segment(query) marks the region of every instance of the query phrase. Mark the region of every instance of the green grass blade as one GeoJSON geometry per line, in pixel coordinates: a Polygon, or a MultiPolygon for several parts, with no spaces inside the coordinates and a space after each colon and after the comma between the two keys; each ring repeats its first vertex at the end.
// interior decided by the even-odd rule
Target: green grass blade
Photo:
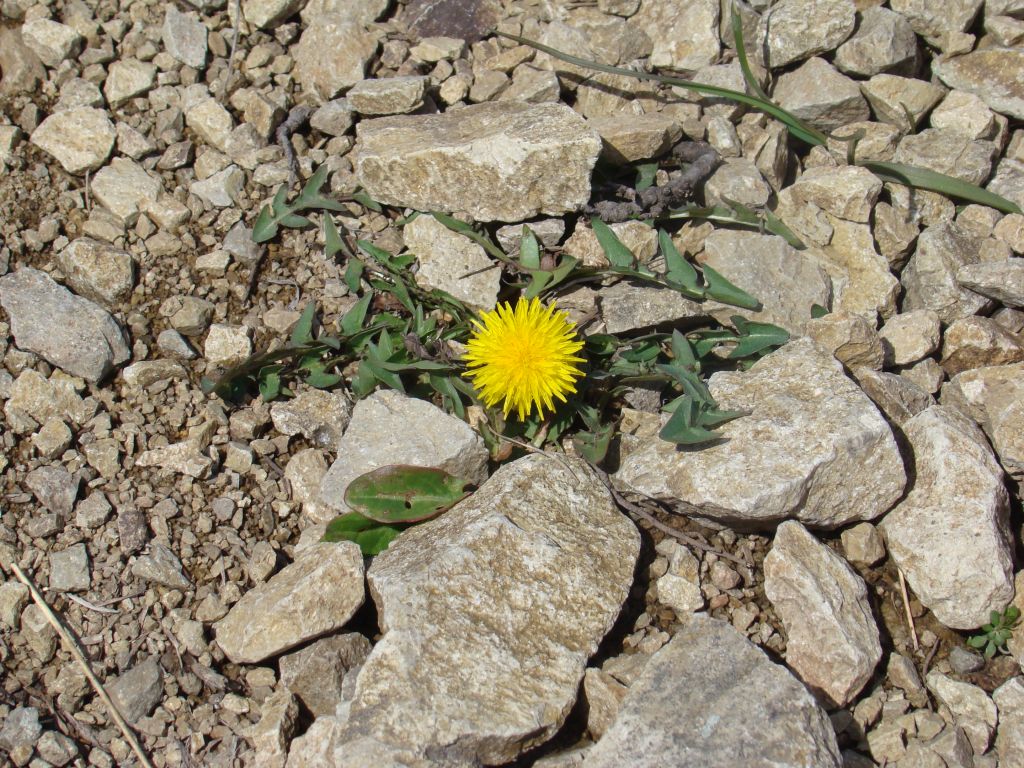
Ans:
{"type": "Polygon", "coordinates": [[[742,20],[734,1],[731,5],[731,25],[739,63],[747,86],[755,96],[765,101],[772,101],[765,92],[751,70],[745,49],[742,27],[742,20]]]}
{"type": "Polygon", "coordinates": [[[921,189],[937,192],[941,194],[994,208],[1005,213],[1022,213],[1021,208],[1008,199],[970,183],[927,169],[909,165],[878,161],[864,161],[859,164],[866,168],[883,180],[921,189]]]}
{"type": "Polygon", "coordinates": [[[538,42],[516,35],[498,32],[498,36],[505,37],[534,48],[563,61],[582,67],[637,79],[653,81],[694,91],[714,97],[730,99],[758,109],[783,122],[793,136],[811,145],[825,145],[827,140],[826,135],[807,125],[793,115],[787,112],[768,100],[730,89],[691,81],[675,77],[671,77],[626,69],[572,56],[538,42]]]}

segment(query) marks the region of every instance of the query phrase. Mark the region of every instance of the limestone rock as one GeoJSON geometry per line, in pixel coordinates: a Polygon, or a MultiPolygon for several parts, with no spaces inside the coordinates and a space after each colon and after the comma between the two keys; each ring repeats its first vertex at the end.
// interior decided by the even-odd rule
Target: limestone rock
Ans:
{"type": "Polygon", "coordinates": [[[941,327],[939,315],[931,309],[906,311],[891,318],[883,325],[879,332],[885,351],[885,361],[888,366],[902,366],[915,363],[936,351],[941,341],[941,327]]]}
{"type": "Polygon", "coordinates": [[[332,509],[339,514],[347,511],[343,498],[348,485],[357,477],[373,469],[392,464],[408,464],[441,468],[456,476],[478,484],[487,477],[488,453],[480,436],[465,423],[424,400],[412,398],[393,390],[381,390],[356,403],[349,425],[337,447],[338,457],[324,478],[319,494],[329,518],[315,522],[328,522],[333,516],[332,509]]]}
{"type": "Polygon", "coordinates": [[[130,253],[124,250],[88,237],[76,238],[58,254],[57,261],[70,285],[78,294],[113,309],[130,294],[134,284],[134,262],[130,253]]]}
{"type": "Polygon", "coordinates": [[[504,763],[553,735],[571,709],[589,657],[613,624],[628,593],[639,548],[639,534],[582,462],[574,462],[571,474],[562,463],[534,454],[502,467],[476,493],[440,517],[406,531],[372,563],[368,576],[384,633],[359,672],[346,721],[324,724],[336,730],[327,752],[315,755],[293,746],[293,765],[326,766],[353,759],[350,755],[409,753],[419,766],[434,761],[452,765],[504,763]]]}
{"type": "Polygon", "coordinates": [[[996,153],[996,146],[990,142],[972,140],[964,134],[954,130],[930,128],[902,138],[895,156],[895,161],[918,166],[958,178],[973,184],[982,184],[991,174],[993,157],[996,153]]]}
{"type": "Polygon", "coordinates": [[[234,128],[234,121],[230,113],[214,98],[207,96],[199,99],[184,110],[184,118],[187,126],[193,130],[205,143],[223,152],[228,153],[230,137],[234,128]]]}
{"type": "Polygon", "coordinates": [[[966,135],[971,139],[995,140],[1000,132],[1000,124],[1005,122],[1005,118],[995,115],[978,95],[963,90],[951,90],[931,114],[929,120],[932,127],[941,129],[957,131],[966,135]]]}
{"type": "Polygon", "coordinates": [[[134,97],[147,93],[154,86],[157,70],[156,65],[135,59],[125,58],[113,62],[110,66],[108,75],[104,83],[104,94],[107,100],[112,106],[116,106],[134,97]]]}
{"type": "Polygon", "coordinates": [[[91,578],[88,554],[84,543],[79,543],[58,552],[50,552],[50,569],[49,586],[51,590],[66,591],[87,591],[91,585],[91,578]]]}
{"type": "Polygon", "coordinates": [[[956,279],[961,286],[1011,307],[1024,307],[1024,258],[1011,258],[1005,261],[987,262],[963,265],[956,273],[956,279]]]}
{"type": "Polygon", "coordinates": [[[126,158],[116,157],[92,178],[91,187],[95,199],[126,226],[133,226],[137,220],[140,213],[157,200],[162,190],[162,182],[150,174],[140,165],[126,158]]]}
{"type": "Polygon", "coordinates": [[[168,5],[162,29],[162,39],[166,51],[176,59],[186,65],[200,70],[204,68],[207,54],[207,26],[194,14],[182,12],[172,5],[168,5]]]}
{"type": "Polygon", "coordinates": [[[804,253],[794,249],[780,237],[732,230],[716,230],[704,240],[705,255],[703,262],[761,301],[763,308],[757,312],[719,304],[712,301],[704,302],[703,310],[721,322],[726,322],[731,315],[738,314],[755,321],[777,324],[793,333],[801,333],[811,318],[811,309],[814,304],[830,308],[832,304],[832,283],[826,271],[804,253]]]}
{"type": "Polygon", "coordinates": [[[105,163],[113,148],[116,140],[116,129],[104,110],[83,106],[56,112],[45,119],[31,134],[30,141],[55,158],[68,173],[78,175],[98,169],[105,163]]]}
{"type": "Polygon", "coordinates": [[[884,347],[873,323],[861,315],[841,311],[827,314],[820,318],[810,320],[805,326],[806,334],[820,345],[828,350],[845,366],[850,369],[863,366],[874,369],[881,369],[884,361],[884,347]]]}
{"type": "Polygon", "coordinates": [[[609,287],[601,289],[599,294],[600,315],[605,324],[605,331],[609,333],[620,333],[624,331],[650,327],[664,323],[707,316],[702,304],[684,297],[676,290],[649,284],[621,281],[609,287]]]}
{"type": "Polygon", "coordinates": [[[759,34],[765,41],[768,53],[768,65],[772,68],[779,68],[800,60],[834,49],[842,43],[855,31],[855,7],[852,0],[783,0],[776,4],[762,17],[759,34]]]}
{"type": "Polygon", "coordinates": [[[670,642],[654,655],[637,680],[630,687],[615,721],[584,759],[583,768],[710,768],[714,766],[741,765],[751,768],[794,768],[811,765],[821,768],[838,768],[842,763],[832,727],[826,715],[803,685],[726,623],[697,614],[682,626],[670,642]]]}
{"type": "Polygon", "coordinates": [[[279,661],[282,683],[317,717],[324,715],[333,715],[342,698],[344,680],[359,669],[372,649],[372,645],[364,636],[357,633],[349,632],[323,638],[299,650],[283,655],[279,661]]]}
{"type": "Polygon", "coordinates": [[[979,239],[969,235],[953,223],[929,226],[918,238],[917,246],[901,277],[904,289],[903,311],[922,309],[930,309],[936,312],[942,322],[948,324],[959,318],[974,315],[988,304],[988,300],[971,291],[961,287],[955,278],[958,271],[964,265],[978,263],[979,239]]]}
{"type": "Polygon", "coordinates": [[[480,221],[519,221],[541,213],[559,214],[579,209],[590,197],[590,174],[602,146],[598,134],[566,105],[503,102],[477,105],[439,115],[395,116],[360,122],[354,171],[369,195],[380,202],[423,210],[464,211],[480,221]]]}
{"type": "Polygon", "coordinates": [[[24,483],[43,507],[64,519],[70,517],[79,488],[79,478],[70,474],[67,469],[62,466],[49,465],[38,467],[25,475],[24,483]]]}
{"type": "Polygon", "coordinates": [[[996,705],[982,689],[972,684],[956,681],[937,671],[933,670],[928,673],[925,682],[928,688],[940,703],[949,709],[959,727],[963,728],[976,754],[982,754],[987,751],[996,726],[998,715],[996,705]]]}
{"type": "Polygon", "coordinates": [[[318,18],[315,24],[307,25],[299,41],[292,49],[295,60],[294,73],[304,89],[318,100],[329,101],[364,78],[367,65],[380,46],[379,34],[370,32],[360,23],[338,14],[332,14],[318,18]]]}
{"type": "Polygon", "coordinates": [[[700,564],[696,557],[683,545],[671,539],[665,539],[657,545],[658,553],[667,557],[668,565],[666,572],[658,578],[656,585],[658,602],[672,609],[681,617],[702,609],[706,603],[701,589],[700,564]]]}
{"type": "Polygon", "coordinates": [[[303,8],[306,4],[306,0],[245,0],[241,5],[242,15],[247,23],[262,29],[268,29],[278,26],[303,8]]]}
{"type": "MultiPolygon", "coordinates": [[[[1024,50],[1017,48],[1001,48],[995,47],[975,51],[962,56],[936,59],[933,63],[933,71],[948,86],[972,93],[980,97],[992,110],[1016,119],[1024,119],[1024,50]]],[[[913,2],[923,2],[923,0],[909,0],[913,2]]]]}
{"type": "Polygon", "coordinates": [[[871,106],[878,120],[895,125],[904,131],[913,131],[924,117],[941,99],[945,92],[943,88],[921,80],[888,74],[877,74],[861,86],[861,90],[871,106]]]}
{"type": "Polygon", "coordinates": [[[892,0],[889,4],[892,10],[904,16],[916,32],[926,38],[934,39],[951,32],[963,32],[967,30],[983,4],[983,0],[952,0],[939,6],[925,0],[892,0]]]}
{"type": "Polygon", "coordinates": [[[421,76],[404,76],[400,77],[378,78],[360,81],[352,86],[346,97],[353,110],[362,115],[392,115],[413,112],[423,104],[428,78],[421,76]]]}
{"type": "Polygon", "coordinates": [[[150,546],[148,554],[139,557],[132,565],[132,574],[141,579],[166,586],[173,589],[184,590],[190,589],[192,584],[188,577],[184,574],[180,560],[168,547],[158,542],[154,542],[150,546]]]}
{"type": "Polygon", "coordinates": [[[706,205],[727,204],[731,201],[757,209],[767,205],[772,192],[771,188],[753,162],[745,158],[727,158],[707,180],[704,187],[705,201],[706,205]]]}
{"type": "Polygon", "coordinates": [[[869,567],[876,564],[885,557],[884,543],[876,527],[871,523],[863,522],[842,531],[841,538],[844,555],[848,561],[854,564],[869,567]]]}
{"type": "Polygon", "coordinates": [[[860,10],[860,22],[854,34],[836,50],[835,65],[845,73],[869,77],[885,72],[902,72],[913,67],[917,60],[917,41],[913,29],[903,16],[881,6],[873,6],[860,10]]]}
{"type": "Polygon", "coordinates": [[[681,70],[693,70],[717,60],[720,49],[718,30],[720,7],[714,0],[663,0],[662,2],[642,3],[638,12],[630,18],[629,25],[642,31],[649,37],[653,46],[650,55],[650,61],[653,67],[665,67],[681,70]]]}
{"type": "Polygon", "coordinates": [[[814,57],[805,62],[796,70],[782,74],[779,78],[773,93],[774,100],[783,108],[822,131],[830,132],[843,125],[869,119],[869,109],[856,82],[840,73],[830,64],[822,58],[814,57]]]}
{"type": "Polygon", "coordinates": [[[336,449],[349,422],[352,406],[344,392],[310,389],[289,400],[278,402],[271,406],[270,413],[275,429],[282,434],[290,436],[300,434],[315,445],[332,451],[336,449]]]}
{"type": "Polygon", "coordinates": [[[47,67],[56,68],[64,61],[78,55],[86,42],[82,36],[74,27],[45,18],[36,18],[25,22],[21,27],[21,35],[25,43],[47,67]]]}
{"type": "Polygon", "coordinates": [[[624,165],[638,161],[656,157],[668,150],[681,138],[682,132],[678,123],[670,117],[656,113],[640,115],[615,115],[591,118],[586,122],[599,133],[604,147],[602,156],[609,161],[624,165]]]}
{"type": "Polygon", "coordinates": [[[958,374],[942,387],[941,402],[960,409],[982,427],[990,439],[1006,471],[1018,478],[1024,475],[1024,412],[1024,363],[978,368],[958,374]]]}
{"type": "Polygon", "coordinates": [[[260,768],[284,768],[288,749],[299,715],[299,706],[293,695],[287,691],[277,691],[269,696],[261,705],[259,722],[250,729],[246,735],[251,740],[256,751],[254,765],[260,768]]]}
{"type": "Polygon", "coordinates": [[[882,653],[879,637],[864,581],[838,556],[795,521],[787,521],[778,527],[772,547],[764,561],[766,595],[779,615],[787,634],[786,663],[806,684],[836,706],[843,706],[856,697],[873,673],[882,653]]]}
{"type": "Polygon", "coordinates": [[[100,307],[60,286],[43,272],[25,267],[0,279],[0,303],[8,314],[15,343],[21,348],[35,353],[72,374],[96,383],[104,378],[113,367],[129,360],[130,352],[123,331],[109,314],[100,307]]]}
{"type": "Polygon", "coordinates": [[[902,425],[914,454],[916,481],[911,493],[882,520],[881,528],[892,556],[921,602],[946,626],[957,629],[973,629],[987,622],[990,610],[1002,610],[1013,595],[1009,501],[1002,472],[980,430],[958,411],[944,406],[933,406],[902,425]]]}
{"type": "Polygon", "coordinates": [[[963,371],[976,368],[1014,363],[1024,360],[1024,346],[1015,334],[1010,333],[991,318],[973,316],[956,320],[946,329],[943,340],[941,365],[948,375],[952,377],[963,371]]]}
{"type": "Polygon", "coordinates": [[[163,682],[163,672],[156,657],[150,656],[113,680],[106,683],[106,689],[118,710],[128,722],[133,724],[150,713],[163,698],[164,693],[163,682]]]}
{"type": "Polygon", "coordinates": [[[229,658],[236,663],[256,663],[344,626],[365,599],[363,558],[358,545],[351,542],[318,543],[302,551],[294,562],[277,573],[266,582],[245,593],[224,618],[214,624],[217,642],[229,658]]]}
{"type": "Polygon", "coordinates": [[[500,285],[501,269],[487,254],[482,247],[465,236],[452,231],[432,216],[421,214],[403,228],[403,236],[406,246],[417,258],[420,267],[415,276],[416,282],[425,288],[443,290],[477,311],[490,311],[495,306],[500,285]]]}
{"type": "Polygon", "coordinates": [[[4,74],[0,84],[0,92],[5,94],[34,93],[41,82],[45,81],[47,76],[45,68],[37,55],[26,43],[19,27],[5,27],[0,30],[0,70],[4,74]]]}
{"type": "MultiPolygon", "coordinates": [[[[629,221],[610,224],[610,228],[616,236],[642,264],[649,264],[656,254],[658,247],[658,234],[653,228],[640,221],[629,221]]],[[[605,268],[610,265],[592,229],[579,221],[571,236],[564,243],[563,253],[575,257],[585,266],[605,268]]]]}
{"type": "Polygon", "coordinates": [[[987,189],[1008,199],[1020,207],[1024,206],[1024,163],[1010,158],[1003,158],[997,165],[994,175],[987,185],[987,189]]]}
{"type": "Polygon", "coordinates": [[[722,442],[694,453],[680,453],[675,445],[655,437],[661,419],[646,413],[642,422],[653,429],[650,437],[623,434],[620,467],[614,479],[625,488],[671,502],[679,499],[697,507],[700,515],[725,524],[760,529],[786,519],[796,519],[808,525],[831,529],[855,520],[870,520],[885,512],[900,496],[907,478],[891,430],[865,394],[845,376],[838,361],[810,340],[799,339],[764,357],[746,373],[718,372],[708,381],[711,392],[722,407],[752,412],[721,427],[722,442]]]}

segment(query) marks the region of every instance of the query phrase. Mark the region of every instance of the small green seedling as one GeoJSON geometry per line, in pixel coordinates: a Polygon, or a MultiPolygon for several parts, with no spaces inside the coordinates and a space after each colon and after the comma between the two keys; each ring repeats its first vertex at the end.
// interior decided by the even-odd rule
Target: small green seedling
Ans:
{"type": "Polygon", "coordinates": [[[982,650],[986,658],[992,658],[997,652],[1008,653],[1006,645],[1012,634],[1013,630],[1019,621],[1022,612],[1015,606],[1010,605],[1001,613],[993,610],[990,614],[990,622],[981,627],[981,633],[970,637],[967,641],[968,645],[975,649],[982,650]]]}

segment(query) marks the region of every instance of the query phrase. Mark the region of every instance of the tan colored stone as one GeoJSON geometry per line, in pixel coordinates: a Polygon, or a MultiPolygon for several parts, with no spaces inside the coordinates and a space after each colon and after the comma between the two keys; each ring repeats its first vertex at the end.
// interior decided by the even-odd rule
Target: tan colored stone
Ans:
{"type": "Polygon", "coordinates": [[[1017,119],[1024,119],[1024,51],[1019,48],[992,48],[974,51],[963,56],[937,59],[933,64],[933,71],[948,86],[973,93],[981,98],[992,110],[1017,119]]]}
{"type": "Polygon", "coordinates": [[[992,319],[983,317],[972,316],[958,319],[949,325],[944,333],[941,364],[946,373],[951,377],[966,370],[983,367],[1015,363],[1024,360],[1024,346],[1016,336],[1008,332],[992,319]]]}

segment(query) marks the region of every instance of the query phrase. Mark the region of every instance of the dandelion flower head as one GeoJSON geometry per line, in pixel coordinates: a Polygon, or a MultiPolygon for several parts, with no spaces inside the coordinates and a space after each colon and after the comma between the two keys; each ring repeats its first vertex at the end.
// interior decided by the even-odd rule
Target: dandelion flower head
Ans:
{"type": "Polygon", "coordinates": [[[514,308],[510,303],[499,304],[494,311],[482,313],[481,320],[474,320],[475,329],[463,357],[469,369],[464,375],[469,378],[485,404],[490,408],[501,402],[505,417],[514,409],[519,420],[524,420],[535,405],[539,416],[546,409],[554,411],[554,398],[564,402],[567,394],[576,393],[575,380],[583,375],[578,364],[585,360],[575,354],[583,348],[583,342],[576,335],[575,324],[569,321],[565,312],[557,311],[553,304],[545,308],[537,298],[530,300],[520,298],[514,308]]]}

